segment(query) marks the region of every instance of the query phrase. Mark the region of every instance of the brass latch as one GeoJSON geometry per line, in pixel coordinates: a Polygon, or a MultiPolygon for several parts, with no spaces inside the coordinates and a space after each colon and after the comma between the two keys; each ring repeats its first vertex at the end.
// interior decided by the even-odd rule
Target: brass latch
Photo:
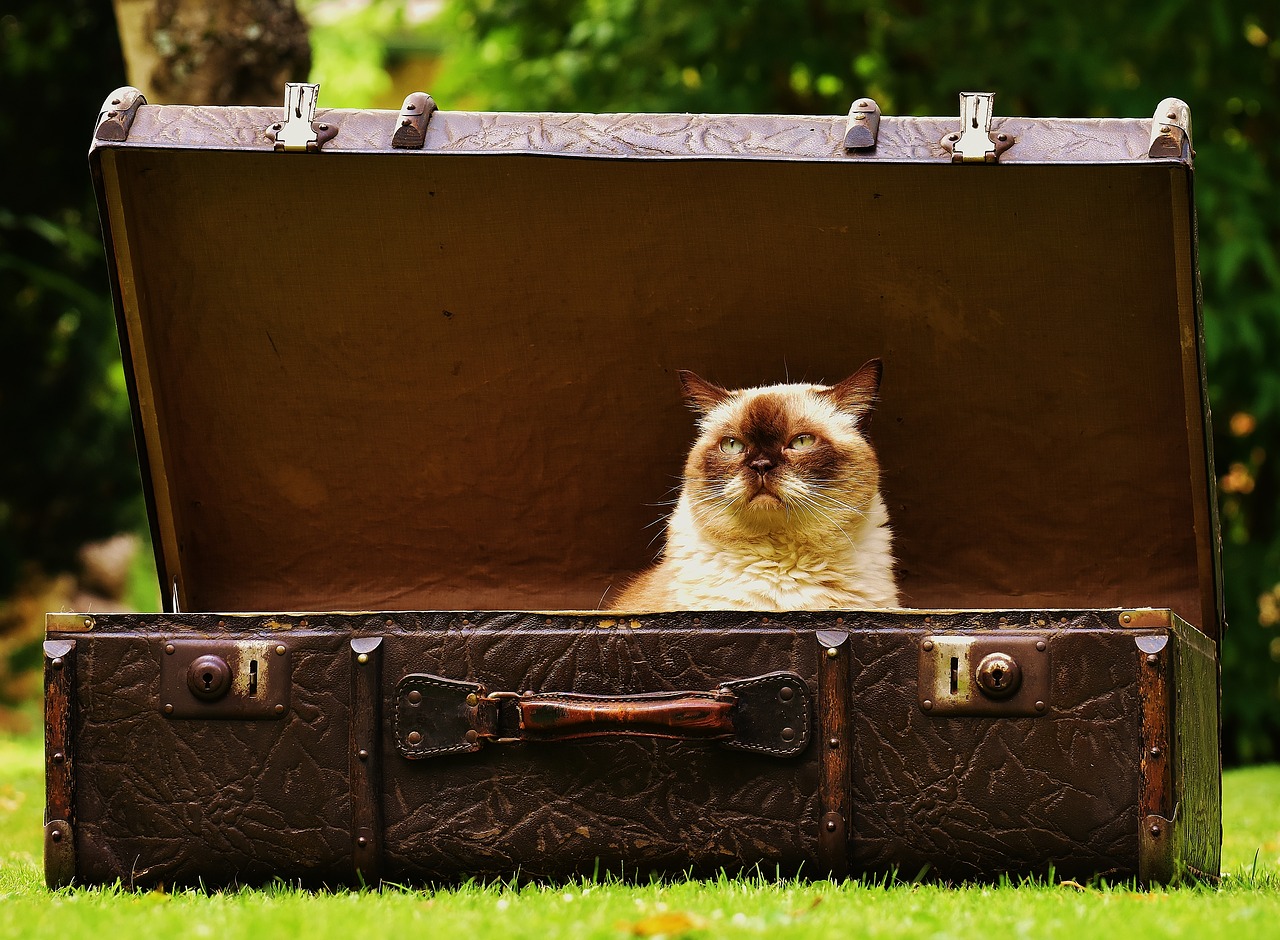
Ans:
{"type": "Polygon", "coordinates": [[[1016,142],[1012,136],[1002,132],[992,134],[993,105],[994,93],[965,92],[960,94],[961,130],[957,133],[952,133],[943,138],[940,145],[952,155],[952,163],[996,163],[1001,154],[1016,142]]]}
{"type": "Polygon", "coordinates": [[[310,83],[286,83],[284,118],[267,129],[264,137],[273,142],[275,151],[301,152],[317,151],[338,133],[336,124],[315,121],[318,98],[319,85],[310,83]]]}
{"type": "Polygon", "coordinates": [[[983,716],[1004,717],[1045,715],[1050,709],[1050,661],[1047,637],[998,632],[989,634],[936,634],[922,638],[919,649],[918,701],[922,710],[933,716],[983,716]]]}
{"type": "Polygon", "coordinates": [[[174,719],[280,719],[288,713],[291,681],[291,640],[285,637],[268,637],[250,640],[211,637],[195,639],[170,639],[159,644],[160,681],[158,706],[163,715],[174,719]]]}

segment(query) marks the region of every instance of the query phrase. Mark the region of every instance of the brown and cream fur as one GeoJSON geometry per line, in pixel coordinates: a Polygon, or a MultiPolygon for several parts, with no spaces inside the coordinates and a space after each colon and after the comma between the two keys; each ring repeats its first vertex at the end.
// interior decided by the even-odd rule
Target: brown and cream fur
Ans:
{"type": "Polygon", "coordinates": [[[611,606],[619,611],[718,609],[769,610],[895,607],[898,603],[888,516],[879,488],[879,463],[864,431],[880,385],[881,361],[873,360],[836,386],[789,384],[729,391],[688,372],[680,373],[687,400],[700,415],[699,435],[687,459],[681,492],[667,524],[667,541],[659,564],[635,577],[611,606]]]}

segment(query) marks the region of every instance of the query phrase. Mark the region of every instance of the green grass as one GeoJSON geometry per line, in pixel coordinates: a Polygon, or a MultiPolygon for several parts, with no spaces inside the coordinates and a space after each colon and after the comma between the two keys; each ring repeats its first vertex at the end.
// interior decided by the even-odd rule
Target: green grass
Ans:
{"type": "Polygon", "coordinates": [[[43,766],[38,738],[0,738],[0,937],[101,938],[212,940],[291,938],[351,940],[364,936],[418,938],[450,935],[457,938],[664,937],[673,938],[784,937],[1058,938],[1082,940],[1236,936],[1244,940],[1280,937],[1280,765],[1229,771],[1225,778],[1223,884],[1143,891],[1130,886],[1030,884],[949,888],[933,885],[769,881],[755,878],[645,885],[593,884],[512,887],[466,885],[452,890],[308,893],[282,886],[217,893],[133,893],[113,888],[48,892],[43,888],[40,860],[43,766]]]}

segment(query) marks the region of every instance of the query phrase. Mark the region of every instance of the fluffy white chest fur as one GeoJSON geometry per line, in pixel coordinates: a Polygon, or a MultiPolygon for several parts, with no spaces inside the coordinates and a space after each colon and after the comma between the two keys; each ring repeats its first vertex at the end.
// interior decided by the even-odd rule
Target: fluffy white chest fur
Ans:
{"type": "Polygon", "coordinates": [[[669,601],[672,609],[728,609],[761,610],[847,609],[896,607],[899,601],[892,569],[891,532],[883,499],[877,494],[864,517],[844,531],[818,545],[784,533],[727,546],[714,544],[704,537],[695,523],[689,499],[682,496],[669,523],[663,567],[672,573],[669,601]]]}

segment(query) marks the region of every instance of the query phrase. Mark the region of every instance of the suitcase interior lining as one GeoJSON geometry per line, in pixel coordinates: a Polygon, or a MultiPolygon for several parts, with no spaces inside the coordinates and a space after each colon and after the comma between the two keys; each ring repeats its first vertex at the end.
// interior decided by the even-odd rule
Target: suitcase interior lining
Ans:
{"type": "Polygon", "coordinates": [[[295,154],[127,149],[102,151],[106,187],[120,199],[111,223],[149,464],[165,569],[179,578],[183,610],[588,609],[654,556],[693,427],[674,373],[688,367],[725,386],[840,380],[873,355],[885,360],[882,400],[872,421],[907,606],[944,608],[1168,606],[1195,625],[1216,622],[1185,167],[1153,165],[957,167],[937,165],[559,158],[527,155],[295,154]]]}

